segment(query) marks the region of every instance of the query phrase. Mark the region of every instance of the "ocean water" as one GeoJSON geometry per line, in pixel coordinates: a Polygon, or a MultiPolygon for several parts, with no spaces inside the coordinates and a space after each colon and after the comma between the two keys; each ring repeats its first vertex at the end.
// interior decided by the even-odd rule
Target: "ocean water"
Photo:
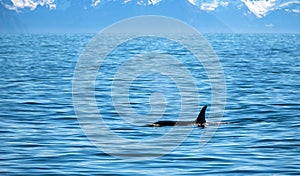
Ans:
{"type": "MultiPolygon", "coordinates": [[[[210,119],[211,92],[212,88],[204,67],[195,61],[184,48],[171,43],[172,49],[167,45],[163,47],[164,41],[159,39],[154,40],[161,45],[149,45],[148,39],[140,39],[124,46],[110,55],[105,66],[98,69],[105,74],[98,74],[94,88],[96,103],[106,125],[116,136],[134,141],[140,141],[140,150],[127,151],[127,143],[116,143],[108,133],[101,134],[101,140],[105,146],[105,150],[89,140],[78,120],[74,109],[72,84],[76,64],[87,43],[92,39],[93,34],[68,34],[63,35],[47,34],[0,35],[0,175],[133,175],[210,175],[214,174],[223,175],[300,175],[300,34],[204,34],[219,59],[223,69],[226,86],[226,101],[224,115],[222,121],[235,122],[218,126],[211,139],[206,143],[201,143],[201,137],[215,127],[209,125],[205,128],[191,127],[170,127],[152,128],[135,125],[156,121],[155,115],[164,113],[160,120],[177,120],[182,106],[181,95],[183,90],[177,87],[176,80],[153,71],[141,74],[131,81],[128,92],[111,93],[112,81],[117,80],[114,75],[126,62],[124,58],[153,48],[183,58],[190,57],[184,64],[196,81],[199,99],[189,105],[201,105],[194,107],[195,111],[185,112],[186,120],[194,120],[203,104],[208,104],[207,119],[210,119]],[[149,149],[142,143],[160,138],[173,130],[179,133],[189,131],[183,141],[170,151],[165,153],[167,147],[156,141],[154,149],[149,149]],[[113,97],[126,96],[134,112],[128,111],[128,107],[115,101],[113,97]],[[120,144],[117,155],[106,152],[109,147],[113,148],[120,144]],[[141,159],[132,161],[121,157],[126,155],[134,159],[135,153],[137,158],[143,155],[141,159]],[[149,112],[154,112],[149,119],[140,118],[137,114],[146,117],[149,112]],[[115,105],[123,107],[121,115],[115,105]],[[128,117],[122,120],[122,115],[128,117]]],[[[123,79],[132,72],[121,73],[123,79]]],[[[192,99],[194,91],[186,95],[192,99]]],[[[134,68],[141,68],[140,64],[134,68]]],[[[146,63],[156,62],[151,60],[146,63]]]]}

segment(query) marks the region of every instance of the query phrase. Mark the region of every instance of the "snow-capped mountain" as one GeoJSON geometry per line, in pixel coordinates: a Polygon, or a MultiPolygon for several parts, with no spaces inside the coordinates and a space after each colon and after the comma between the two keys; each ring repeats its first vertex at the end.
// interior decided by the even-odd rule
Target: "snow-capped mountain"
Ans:
{"type": "Polygon", "coordinates": [[[160,15],[167,16],[179,19],[189,24],[203,32],[295,32],[300,33],[300,0],[235,0],[231,1],[225,0],[75,0],[0,0],[0,32],[4,33],[11,32],[61,32],[65,33],[70,32],[96,32],[102,28],[119,20],[140,15],[160,15]]]}

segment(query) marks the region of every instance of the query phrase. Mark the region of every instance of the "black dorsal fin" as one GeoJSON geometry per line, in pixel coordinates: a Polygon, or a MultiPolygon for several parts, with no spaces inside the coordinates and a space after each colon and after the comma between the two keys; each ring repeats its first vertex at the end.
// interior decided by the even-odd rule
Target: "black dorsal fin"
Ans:
{"type": "Polygon", "coordinates": [[[196,120],[196,123],[201,124],[205,123],[206,122],[205,117],[205,113],[207,106],[206,105],[204,106],[203,107],[198,116],[196,120]]]}

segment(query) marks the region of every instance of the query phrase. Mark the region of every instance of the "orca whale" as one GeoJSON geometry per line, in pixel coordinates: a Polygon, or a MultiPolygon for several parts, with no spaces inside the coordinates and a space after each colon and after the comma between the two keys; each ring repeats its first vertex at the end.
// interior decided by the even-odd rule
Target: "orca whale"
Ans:
{"type": "Polygon", "coordinates": [[[194,121],[158,121],[154,123],[145,126],[154,127],[171,126],[191,126],[196,125],[203,128],[207,125],[210,124],[227,124],[230,122],[206,122],[205,118],[205,114],[207,107],[205,104],[198,115],[197,119],[194,121]]]}

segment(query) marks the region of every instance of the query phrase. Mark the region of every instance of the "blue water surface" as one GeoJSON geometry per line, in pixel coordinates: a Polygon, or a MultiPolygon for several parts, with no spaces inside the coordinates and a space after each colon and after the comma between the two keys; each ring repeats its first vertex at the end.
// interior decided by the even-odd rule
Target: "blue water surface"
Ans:
{"type": "MultiPolygon", "coordinates": [[[[72,93],[72,83],[76,62],[83,49],[93,36],[92,34],[67,34],[63,35],[47,34],[26,34],[22,35],[0,35],[0,175],[61,175],[65,174],[76,175],[195,175],[246,175],[250,174],[265,175],[300,175],[300,60],[300,34],[206,34],[205,36],[218,56],[223,68],[226,84],[226,106],[223,120],[236,123],[220,125],[217,131],[209,142],[204,145],[199,145],[200,136],[211,127],[202,128],[194,127],[184,142],[170,153],[150,160],[130,161],[114,157],[105,153],[90,142],[82,131],[78,122],[73,108],[72,93]]],[[[176,119],[179,113],[180,101],[179,91],[173,80],[157,73],[148,73],[138,77],[131,85],[129,100],[137,113],[146,114],[150,111],[149,97],[154,90],[158,90],[165,96],[168,103],[164,118],[168,120],[176,119]]],[[[95,87],[96,97],[100,109],[110,128],[122,137],[130,139],[152,139],[161,136],[173,127],[157,128],[148,128],[125,123],[118,115],[111,103],[109,83],[107,87],[95,87]]],[[[210,104],[210,85],[204,70],[200,65],[194,65],[191,61],[190,70],[192,74],[196,78],[200,96],[200,104],[210,104]]],[[[150,45],[145,41],[145,47],[128,46],[130,50],[124,50],[123,53],[132,52],[138,53],[150,45]]],[[[183,57],[189,53],[179,46],[170,51],[183,57]]],[[[122,61],[122,57],[114,59],[111,68],[107,66],[107,70],[114,71],[115,66],[122,61]]],[[[188,120],[193,120],[197,112],[187,112],[188,120]]],[[[101,84],[106,80],[99,75],[97,84],[101,84]]],[[[184,127],[174,127],[179,129],[184,127]]]]}

